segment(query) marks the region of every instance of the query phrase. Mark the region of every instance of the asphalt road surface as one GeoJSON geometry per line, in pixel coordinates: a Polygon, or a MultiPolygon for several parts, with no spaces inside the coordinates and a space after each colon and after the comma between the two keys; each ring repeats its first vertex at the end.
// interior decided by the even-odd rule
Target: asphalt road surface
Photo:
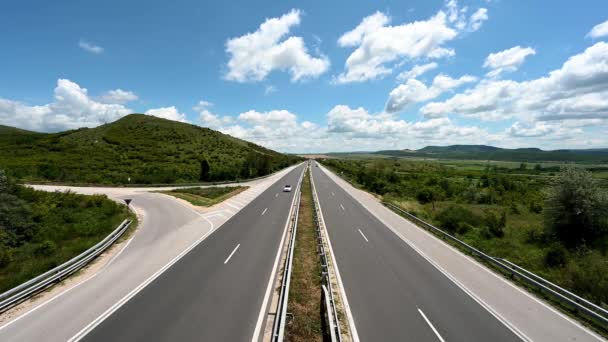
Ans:
{"type": "Polygon", "coordinates": [[[83,337],[82,341],[251,341],[262,306],[264,297],[295,192],[281,192],[284,184],[291,184],[294,188],[303,171],[302,165],[289,173],[236,214],[221,227],[112,314],[83,337]]]}
{"type": "Polygon", "coordinates": [[[410,247],[323,172],[319,167],[312,167],[314,180],[326,226],[359,338],[362,341],[521,341],[519,337],[410,247]]]}

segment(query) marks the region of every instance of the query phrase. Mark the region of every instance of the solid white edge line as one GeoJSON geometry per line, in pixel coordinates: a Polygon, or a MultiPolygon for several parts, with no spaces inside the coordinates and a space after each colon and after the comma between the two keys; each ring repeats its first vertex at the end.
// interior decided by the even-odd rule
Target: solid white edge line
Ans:
{"type": "MultiPolygon", "coordinates": [[[[295,201],[297,196],[294,195],[290,209],[283,232],[280,245],[276,255],[275,260],[271,274],[268,283],[262,304],[258,317],[254,331],[251,341],[254,342],[259,342],[261,329],[267,312],[267,307],[271,292],[273,287],[277,269],[277,267],[281,258],[287,230],[294,207],[295,201]]],[[[299,184],[301,184],[301,181],[304,174],[305,168],[301,175],[299,184]]]]}
{"type": "Polygon", "coordinates": [[[431,328],[435,334],[441,342],[445,342],[445,341],[433,325],[421,309],[417,307],[417,309],[420,314],[431,328]]]}
{"type": "MultiPolygon", "coordinates": [[[[18,321],[24,318],[66,294],[76,288],[86,283],[100,274],[101,270],[90,276],[90,277],[59,293],[53,297],[30,310],[15,318],[1,326],[0,327],[0,331],[18,321]]],[[[199,216],[203,217],[206,220],[211,223],[211,221],[206,218],[201,213],[186,205],[176,200],[176,202],[188,209],[199,216]]],[[[273,176],[277,177],[282,178],[281,172],[288,173],[293,167],[286,170],[278,172],[273,176]]],[[[123,251],[133,239],[137,231],[134,235],[130,240],[123,248],[119,253],[123,251]]],[[[257,193],[252,193],[253,195],[252,201],[262,192],[255,192],[257,193]]],[[[130,206],[136,213],[136,215],[140,215],[135,206],[130,206]]],[[[260,183],[259,186],[265,186],[266,183],[260,183]]],[[[228,210],[225,210],[232,214],[235,214],[228,210]]],[[[225,217],[221,214],[217,214],[223,217],[225,217]]],[[[253,186],[249,189],[254,189],[253,186]]],[[[217,211],[223,211],[222,209],[217,211]]]]}
{"type": "Polygon", "coordinates": [[[237,245],[232,252],[227,258],[224,262],[224,264],[227,264],[228,262],[238,249],[240,246],[240,244],[237,244],[237,245]]]}
{"type": "MultiPolygon", "coordinates": [[[[86,283],[95,277],[102,272],[121,255],[124,250],[128,247],[135,237],[135,236],[139,231],[139,229],[133,233],[133,234],[126,243],[119,251],[119,252],[115,255],[104,265],[96,272],[89,277],[64,290],[47,300],[43,302],[31,309],[1,326],[0,327],[0,331],[27,316],[57,299],[66,294],[72,290],[86,283]]],[[[138,216],[139,212],[135,210],[135,207],[132,208],[138,216]]]]}
{"type": "MultiPolygon", "coordinates": [[[[480,298],[454,277],[418,248],[414,243],[409,240],[399,231],[387,223],[380,217],[374,214],[374,213],[367,205],[360,201],[347,191],[346,192],[359,203],[383,224],[404,241],[409,246],[424,258],[433,266],[462,290],[491,314],[499,321],[514,333],[518,337],[524,341],[533,341],[522,332],[513,324],[503,317],[488,304],[480,298]]],[[[329,171],[323,171],[327,174],[329,171]]],[[[334,180],[336,184],[340,185],[334,180]]]]}
{"type": "Polygon", "coordinates": [[[370,242],[369,241],[362,231],[360,230],[362,229],[358,229],[359,232],[365,240],[366,242],[370,242]]]}
{"type": "Polygon", "coordinates": [[[227,206],[232,207],[232,208],[237,210],[237,211],[241,209],[241,208],[235,205],[230,203],[231,202],[225,201],[227,202],[224,202],[227,206]]]}
{"type": "Polygon", "coordinates": [[[340,288],[340,295],[345,309],[348,322],[350,329],[351,336],[354,342],[358,342],[360,341],[354,320],[347,297],[345,289],[340,274],[339,269],[332,246],[330,238],[325,224],[324,217],[320,200],[318,200],[318,194],[316,191],[316,187],[314,184],[314,176],[311,170],[311,182],[317,198],[319,206],[320,218],[323,223],[323,228],[328,244],[332,262],[338,284],[340,288]]]}
{"type": "Polygon", "coordinates": [[[268,208],[265,208],[261,215],[263,216],[266,212],[267,212],[268,208]]]}
{"type": "Polygon", "coordinates": [[[202,236],[186,249],[179,254],[139,285],[122,298],[94,320],[69,339],[68,342],[73,342],[78,341],[88,334],[91,331],[108,317],[122,306],[165,271],[178,261],[185,255],[203,241],[204,241],[206,237],[215,231],[213,222],[201,215],[199,215],[209,223],[211,227],[209,231],[202,236]]]}

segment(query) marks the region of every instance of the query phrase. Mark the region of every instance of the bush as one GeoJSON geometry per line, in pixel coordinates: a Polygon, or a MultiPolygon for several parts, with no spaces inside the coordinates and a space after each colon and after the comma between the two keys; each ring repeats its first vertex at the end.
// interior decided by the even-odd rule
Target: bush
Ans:
{"type": "Polygon", "coordinates": [[[3,268],[7,266],[11,261],[11,254],[7,247],[2,245],[0,245],[0,268],[3,268]]]}
{"type": "Polygon", "coordinates": [[[459,205],[450,205],[439,213],[436,217],[436,219],[440,226],[451,233],[464,233],[473,226],[477,225],[479,222],[479,218],[471,211],[459,205]]]}
{"type": "Polygon", "coordinates": [[[567,252],[565,248],[560,244],[554,244],[546,253],[544,261],[546,266],[551,267],[562,267],[566,264],[567,260],[567,252]]]}
{"type": "Polygon", "coordinates": [[[488,211],[485,213],[484,220],[485,226],[487,227],[488,231],[492,236],[500,238],[504,236],[504,229],[506,226],[507,217],[505,212],[503,212],[499,215],[492,211],[488,211]]]}
{"type": "Polygon", "coordinates": [[[548,193],[545,206],[545,227],[567,246],[573,247],[583,244],[593,245],[597,241],[601,241],[608,233],[608,196],[605,191],[601,189],[588,171],[571,166],[563,167],[555,182],[555,183],[548,193]]]}
{"type": "Polygon", "coordinates": [[[54,255],[56,252],[57,248],[56,244],[51,241],[47,240],[46,240],[40,244],[36,247],[34,251],[35,255],[48,257],[54,255]]]}

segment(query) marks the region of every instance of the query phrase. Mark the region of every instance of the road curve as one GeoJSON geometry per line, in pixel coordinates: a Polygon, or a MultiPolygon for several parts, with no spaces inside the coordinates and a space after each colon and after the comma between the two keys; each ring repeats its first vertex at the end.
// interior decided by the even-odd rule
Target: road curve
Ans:
{"type": "Polygon", "coordinates": [[[303,166],[299,166],[264,192],[254,201],[242,209],[202,243],[193,249],[146,287],[83,337],[82,341],[251,341],[254,332],[276,256],[283,236],[294,193],[282,192],[283,183],[296,185],[303,171],[303,166]]]}
{"type": "MultiPolygon", "coordinates": [[[[266,201],[262,195],[268,189],[276,190],[280,188],[286,176],[291,179],[291,167],[265,179],[249,183],[249,189],[203,213],[198,212],[182,202],[170,196],[154,193],[142,192],[138,189],[123,190],[61,187],[53,190],[63,191],[67,190],[86,193],[107,193],[114,199],[128,197],[133,199],[133,205],[143,217],[138,230],[125,245],[123,250],[93,274],[84,273],[82,281],[70,283],[55,296],[45,297],[21,312],[15,317],[9,312],[2,315],[9,318],[8,322],[0,327],[0,341],[67,341],[111,307],[165,266],[186,249],[214,234],[208,235],[215,230],[222,231],[226,222],[243,208],[266,201]]],[[[241,246],[230,261],[237,260],[238,253],[246,252],[245,245],[241,246]]],[[[273,206],[269,206],[268,212],[264,216],[276,211],[273,206]]],[[[204,243],[197,247],[203,248],[208,245],[204,243]]],[[[173,285],[172,289],[179,288],[173,285]]]]}

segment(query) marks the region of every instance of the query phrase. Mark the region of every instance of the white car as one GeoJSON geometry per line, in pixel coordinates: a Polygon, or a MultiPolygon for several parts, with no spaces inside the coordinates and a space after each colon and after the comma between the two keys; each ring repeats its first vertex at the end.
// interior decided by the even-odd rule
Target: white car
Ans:
{"type": "Polygon", "coordinates": [[[285,185],[283,189],[283,192],[291,192],[292,188],[291,185],[285,185]]]}

